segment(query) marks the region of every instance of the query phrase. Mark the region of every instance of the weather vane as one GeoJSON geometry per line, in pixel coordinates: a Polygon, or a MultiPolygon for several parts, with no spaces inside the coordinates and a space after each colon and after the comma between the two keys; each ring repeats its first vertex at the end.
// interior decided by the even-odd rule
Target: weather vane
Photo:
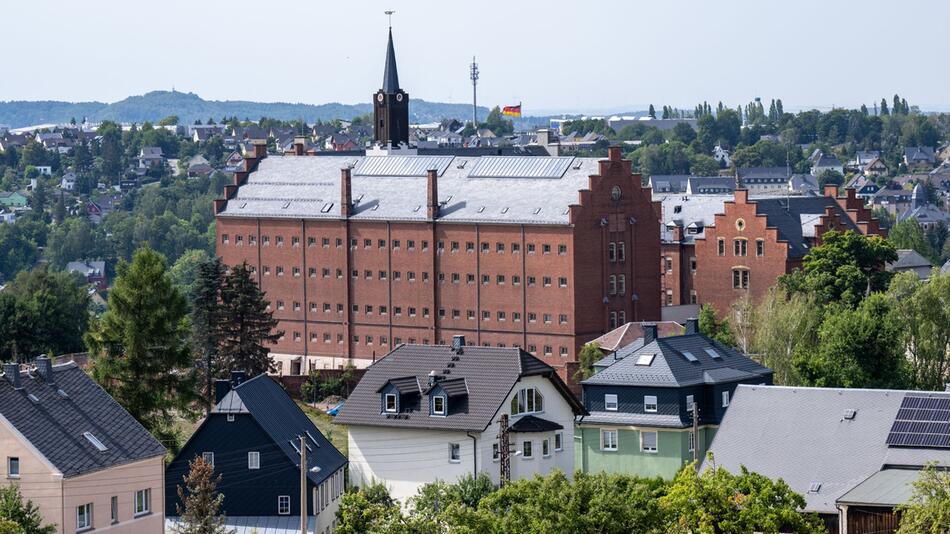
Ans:
{"type": "Polygon", "coordinates": [[[391,19],[392,15],[396,12],[393,10],[387,10],[383,12],[389,17],[389,26],[391,29],[391,19]]]}

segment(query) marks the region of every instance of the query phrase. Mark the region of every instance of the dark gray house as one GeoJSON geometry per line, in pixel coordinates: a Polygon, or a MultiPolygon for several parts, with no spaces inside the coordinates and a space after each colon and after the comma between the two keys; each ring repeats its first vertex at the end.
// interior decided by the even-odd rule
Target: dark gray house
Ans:
{"type": "Polygon", "coordinates": [[[260,519],[300,516],[300,484],[301,436],[307,451],[307,514],[310,518],[310,531],[323,532],[333,526],[340,495],[344,488],[344,469],[348,461],[320,432],[276,381],[265,374],[246,381],[243,372],[233,372],[231,380],[216,381],[216,405],[166,470],[166,512],[170,523],[174,523],[178,514],[176,506],[181,504],[176,491],[188,469],[188,462],[200,455],[214,465],[216,475],[223,476],[218,489],[225,495],[223,507],[230,528],[268,523],[260,519]]]}
{"type": "Polygon", "coordinates": [[[737,351],[699,333],[697,319],[688,319],[685,335],[656,338],[656,325],[644,325],[644,338],[618,350],[595,364],[593,376],[582,382],[584,407],[590,414],[577,417],[575,466],[585,471],[605,471],[671,478],[694,457],[702,458],[729,404],[735,388],[740,384],[771,384],[773,372],[737,351]],[[693,434],[692,408],[695,402],[699,412],[698,437],[693,434]]]}

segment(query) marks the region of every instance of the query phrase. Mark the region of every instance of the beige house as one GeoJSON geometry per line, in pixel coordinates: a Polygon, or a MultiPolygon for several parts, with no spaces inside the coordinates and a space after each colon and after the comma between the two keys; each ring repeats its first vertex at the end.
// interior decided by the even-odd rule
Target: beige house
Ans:
{"type": "Polygon", "coordinates": [[[163,483],[165,449],[127,412],[81,369],[73,363],[53,366],[49,358],[39,357],[34,367],[27,369],[17,364],[4,364],[4,372],[0,381],[0,484],[18,484],[23,496],[38,506],[45,524],[56,524],[58,534],[71,534],[89,531],[117,533],[162,534],[164,521],[163,483]]]}

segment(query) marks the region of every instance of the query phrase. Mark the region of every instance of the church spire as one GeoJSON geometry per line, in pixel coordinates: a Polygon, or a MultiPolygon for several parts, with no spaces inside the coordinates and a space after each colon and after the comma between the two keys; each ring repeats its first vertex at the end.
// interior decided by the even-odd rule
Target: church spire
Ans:
{"type": "Polygon", "coordinates": [[[389,31],[388,44],[385,65],[384,75],[382,87],[383,92],[392,94],[397,92],[399,89],[398,75],[394,49],[391,25],[389,31]]]}

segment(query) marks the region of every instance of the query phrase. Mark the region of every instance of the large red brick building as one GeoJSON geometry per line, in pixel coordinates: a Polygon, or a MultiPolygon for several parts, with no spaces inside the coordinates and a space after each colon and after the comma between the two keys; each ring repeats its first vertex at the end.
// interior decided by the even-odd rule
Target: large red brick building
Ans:
{"type": "Polygon", "coordinates": [[[284,373],[306,372],[308,368],[338,367],[348,360],[363,366],[401,343],[441,344],[458,334],[479,345],[523,347],[558,368],[573,360],[582,344],[627,321],[659,320],[659,207],[615,147],[607,159],[531,156],[473,156],[463,151],[423,156],[407,146],[408,96],[399,88],[390,38],[384,89],[375,95],[376,135],[387,142],[361,156],[305,156],[302,141],[293,155],[269,157],[260,142],[215,205],[218,254],[228,266],[246,262],[252,267],[284,335],[272,350],[284,373]]]}
{"type": "Polygon", "coordinates": [[[746,189],[735,190],[734,199],[724,202],[720,211],[714,215],[714,223],[703,228],[702,234],[690,243],[682,239],[684,228],[670,229],[673,236],[681,238],[677,242],[665,241],[661,268],[664,272],[664,289],[680,284],[675,294],[681,300],[669,305],[682,304],[686,290],[692,294],[691,302],[710,303],[722,314],[729,312],[733,303],[746,296],[758,302],[777,281],[778,277],[798,267],[809,250],[821,242],[821,235],[830,230],[854,230],[866,235],[886,235],[861,199],[856,198],[854,189],[848,189],[845,196],[838,196],[836,186],[828,186],[822,196],[780,196],[750,199],[746,189]]]}

